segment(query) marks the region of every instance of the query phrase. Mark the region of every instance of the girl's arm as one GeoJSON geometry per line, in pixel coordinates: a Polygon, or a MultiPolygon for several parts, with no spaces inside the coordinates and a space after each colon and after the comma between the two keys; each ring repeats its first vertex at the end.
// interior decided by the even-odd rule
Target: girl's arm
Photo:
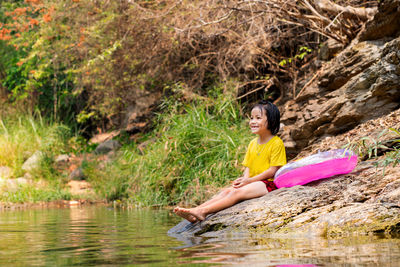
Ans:
{"type": "MultiPolygon", "coordinates": [[[[273,178],[275,174],[279,169],[282,166],[272,166],[260,174],[257,175],[250,178],[247,176],[241,177],[235,180],[233,186],[236,188],[238,188],[250,183],[258,181],[265,180],[271,178],[273,178]]],[[[249,171],[247,167],[247,171],[249,171]]]]}
{"type": "Polygon", "coordinates": [[[247,166],[244,171],[243,176],[245,178],[249,178],[250,174],[250,170],[247,166]]]}

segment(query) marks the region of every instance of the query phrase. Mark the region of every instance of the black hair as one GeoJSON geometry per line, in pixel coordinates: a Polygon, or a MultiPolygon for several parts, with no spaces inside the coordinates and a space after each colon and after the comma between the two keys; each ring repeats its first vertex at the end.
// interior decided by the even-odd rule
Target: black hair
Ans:
{"type": "Polygon", "coordinates": [[[267,119],[268,125],[267,129],[269,129],[273,135],[277,134],[280,128],[280,112],[278,108],[272,103],[268,101],[262,100],[252,108],[259,108],[262,112],[266,111],[265,112],[267,119]]]}

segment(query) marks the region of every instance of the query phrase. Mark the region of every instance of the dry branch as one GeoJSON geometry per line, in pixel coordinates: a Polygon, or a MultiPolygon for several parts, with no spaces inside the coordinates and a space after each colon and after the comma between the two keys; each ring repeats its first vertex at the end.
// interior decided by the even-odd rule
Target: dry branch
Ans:
{"type": "Polygon", "coordinates": [[[357,8],[350,6],[343,7],[328,0],[315,0],[315,3],[318,8],[322,10],[335,15],[340,14],[344,16],[342,17],[353,19],[357,18],[363,21],[364,21],[370,18],[377,12],[377,8],[357,8]]]}

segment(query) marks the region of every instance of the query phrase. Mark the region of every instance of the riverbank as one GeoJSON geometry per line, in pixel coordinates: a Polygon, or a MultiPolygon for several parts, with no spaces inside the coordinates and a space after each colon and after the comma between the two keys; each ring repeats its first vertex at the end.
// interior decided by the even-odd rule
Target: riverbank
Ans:
{"type": "MultiPolygon", "coordinates": [[[[260,232],[280,236],[320,236],[328,238],[333,238],[346,236],[376,234],[390,236],[398,236],[400,231],[400,166],[385,166],[386,156],[380,156],[376,158],[364,160],[361,158],[355,170],[351,174],[337,176],[305,185],[278,189],[260,198],[245,201],[208,217],[205,221],[192,225],[185,222],[172,230],[172,232],[185,236],[197,235],[206,237],[223,235],[225,233],[240,231],[251,232],[260,232]]],[[[355,140],[361,140],[365,137],[377,139],[378,135],[380,143],[389,143],[394,137],[393,133],[382,134],[387,124],[392,125],[396,128],[400,127],[400,109],[377,120],[367,122],[360,125],[350,132],[334,137],[327,138],[304,151],[300,156],[306,156],[316,150],[330,148],[337,148],[346,144],[350,136],[355,140]]]]}

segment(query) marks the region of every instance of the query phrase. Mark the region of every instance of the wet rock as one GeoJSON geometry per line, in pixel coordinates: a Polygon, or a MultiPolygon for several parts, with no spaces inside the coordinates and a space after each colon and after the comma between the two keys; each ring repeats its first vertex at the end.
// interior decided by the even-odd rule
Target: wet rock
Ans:
{"type": "Polygon", "coordinates": [[[351,174],[338,176],[314,182],[304,186],[297,186],[290,188],[282,188],[269,193],[263,197],[242,202],[232,207],[209,216],[203,222],[191,225],[183,223],[172,230],[175,234],[186,235],[208,235],[212,232],[217,235],[223,232],[231,231],[236,229],[295,235],[318,235],[327,236],[361,234],[384,232],[390,234],[396,232],[400,221],[399,207],[396,203],[399,196],[398,187],[400,179],[400,166],[387,168],[387,175],[383,176],[382,168],[376,169],[372,162],[367,164],[359,164],[351,174]]]}
{"type": "Polygon", "coordinates": [[[12,169],[6,166],[0,166],[0,178],[4,179],[9,178],[12,176],[12,171],[13,173],[12,169]]]}
{"type": "Polygon", "coordinates": [[[29,172],[40,167],[40,162],[42,159],[44,155],[44,153],[40,151],[36,151],[32,156],[27,159],[21,167],[23,171],[29,172]]]}
{"type": "Polygon", "coordinates": [[[105,142],[100,144],[95,150],[94,153],[97,154],[106,154],[112,151],[118,150],[121,146],[119,142],[115,140],[109,140],[105,142]]]}
{"type": "Polygon", "coordinates": [[[294,230],[305,233],[307,232],[311,235],[327,236],[331,237],[338,236],[342,236],[375,233],[395,234],[400,233],[400,207],[396,205],[389,205],[374,203],[375,204],[358,203],[338,209],[320,216],[311,222],[305,224],[304,226],[298,227],[294,230]]]}

